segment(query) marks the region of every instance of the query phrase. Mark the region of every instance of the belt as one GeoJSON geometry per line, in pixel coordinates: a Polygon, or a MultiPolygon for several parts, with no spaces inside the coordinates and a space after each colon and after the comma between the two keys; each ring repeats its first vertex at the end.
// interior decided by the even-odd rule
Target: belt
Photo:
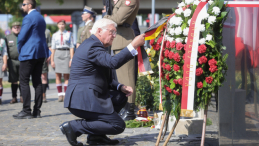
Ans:
{"type": "Polygon", "coordinates": [[[71,50],[68,48],[58,48],[55,50],[71,50]]]}
{"type": "Polygon", "coordinates": [[[118,25],[118,27],[123,27],[127,28],[131,27],[131,25],[127,23],[123,23],[122,25],[118,25]]]}

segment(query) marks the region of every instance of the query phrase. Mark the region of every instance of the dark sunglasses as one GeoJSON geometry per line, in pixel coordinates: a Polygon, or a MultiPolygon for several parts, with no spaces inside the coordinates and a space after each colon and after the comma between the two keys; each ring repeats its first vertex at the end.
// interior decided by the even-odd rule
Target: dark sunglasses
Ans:
{"type": "Polygon", "coordinates": [[[28,3],[26,4],[23,3],[22,6],[29,5],[28,3]]]}

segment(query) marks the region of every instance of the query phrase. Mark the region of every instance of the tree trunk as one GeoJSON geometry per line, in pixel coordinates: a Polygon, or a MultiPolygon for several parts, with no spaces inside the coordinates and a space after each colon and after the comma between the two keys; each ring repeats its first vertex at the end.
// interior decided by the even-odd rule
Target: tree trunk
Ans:
{"type": "Polygon", "coordinates": [[[170,139],[178,123],[180,119],[180,115],[178,115],[178,118],[175,123],[168,136],[164,144],[162,145],[165,146],[166,146],[170,139]]]}
{"type": "MultiPolygon", "coordinates": [[[[159,146],[160,139],[163,131],[163,129],[165,122],[166,116],[163,116],[163,120],[161,125],[159,134],[157,138],[157,141],[155,146],[159,146]]],[[[166,113],[167,113],[167,112],[166,111],[166,113]]]]}

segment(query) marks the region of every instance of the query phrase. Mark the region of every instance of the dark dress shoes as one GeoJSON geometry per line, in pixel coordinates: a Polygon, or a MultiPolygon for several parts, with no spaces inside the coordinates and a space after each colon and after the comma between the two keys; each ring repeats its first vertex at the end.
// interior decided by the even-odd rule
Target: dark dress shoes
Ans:
{"type": "Polygon", "coordinates": [[[66,137],[69,143],[73,146],[83,146],[83,143],[79,142],[76,141],[77,137],[74,132],[73,133],[72,127],[71,127],[69,122],[64,122],[66,123],[61,124],[59,127],[63,134],[67,136],[66,137]]]}
{"type": "Polygon", "coordinates": [[[126,103],[128,104],[124,107],[123,111],[124,109],[124,111],[120,116],[124,121],[133,120],[137,117],[136,116],[134,112],[135,104],[133,103],[126,103]]]}
{"type": "Polygon", "coordinates": [[[42,118],[40,114],[42,112],[37,110],[37,111],[34,110],[32,115],[34,119],[35,118],[42,118]]]}
{"type": "Polygon", "coordinates": [[[87,138],[87,143],[90,145],[115,145],[119,143],[119,141],[117,140],[112,140],[105,135],[91,135],[89,134],[87,138]]]}
{"type": "Polygon", "coordinates": [[[23,111],[19,112],[18,114],[14,115],[13,116],[14,119],[31,119],[32,117],[31,113],[27,113],[23,111]]]}

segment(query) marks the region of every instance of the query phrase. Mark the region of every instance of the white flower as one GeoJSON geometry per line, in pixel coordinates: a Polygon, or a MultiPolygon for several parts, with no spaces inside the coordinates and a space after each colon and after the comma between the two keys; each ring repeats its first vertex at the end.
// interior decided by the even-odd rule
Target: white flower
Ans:
{"type": "Polygon", "coordinates": [[[168,28],[168,31],[170,35],[174,35],[174,28],[170,28],[169,30],[168,28]]]}
{"type": "Polygon", "coordinates": [[[175,10],[175,13],[179,15],[183,12],[183,9],[181,8],[179,8],[175,10]]]}
{"type": "Polygon", "coordinates": [[[178,4],[178,7],[180,8],[184,6],[185,6],[184,2],[182,2],[178,4]]]}
{"type": "Polygon", "coordinates": [[[190,26],[191,20],[190,18],[188,21],[189,26],[190,26]]]}
{"type": "Polygon", "coordinates": [[[185,43],[187,43],[188,39],[188,37],[185,38],[185,43]]]}
{"type": "Polygon", "coordinates": [[[201,0],[201,2],[206,2],[206,0],[201,0]]]}
{"type": "Polygon", "coordinates": [[[209,16],[208,21],[210,24],[214,24],[212,23],[216,22],[216,16],[209,16]]]}
{"type": "Polygon", "coordinates": [[[184,16],[186,17],[190,16],[192,11],[190,9],[186,9],[184,12],[184,16]]]}
{"type": "Polygon", "coordinates": [[[209,14],[208,13],[204,13],[202,16],[203,21],[204,20],[208,18],[209,16],[209,14]]]}
{"type": "Polygon", "coordinates": [[[195,0],[193,4],[196,5],[197,5],[201,2],[199,0],[195,0]]]}
{"type": "Polygon", "coordinates": [[[174,33],[175,31],[175,35],[179,35],[183,32],[182,31],[181,27],[177,27],[176,29],[175,27],[174,33]]]}
{"type": "Polygon", "coordinates": [[[200,29],[201,32],[204,32],[205,30],[205,25],[203,24],[201,24],[200,29]]]}
{"type": "Polygon", "coordinates": [[[171,42],[175,40],[174,39],[173,37],[168,37],[167,40],[171,42]]]}
{"type": "Polygon", "coordinates": [[[205,44],[205,39],[203,38],[199,40],[199,44],[202,44],[200,45],[205,44]]]}
{"type": "Polygon", "coordinates": [[[216,16],[219,15],[220,11],[220,8],[218,7],[213,7],[213,10],[212,11],[216,16]]]}
{"type": "Polygon", "coordinates": [[[183,35],[188,36],[189,31],[189,27],[185,28],[183,31],[183,35]]]}
{"type": "Polygon", "coordinates": [[[214,2],[210,0],[208,2],[210,5],[214,2]]]}
{"type": "Polygon", "coordinates": [[[212,35],[208,34],[207,33],[206,40],[210,41],[211,39],[212,41],[212,35]]]}
{"type": "Polygon", "coordinates": [[[182,20],[183,21],[181,17],[172,16],[174,17],[171,18],[169,23],[172,25],[178,25],[178,26],[182,24],[182,20]]]}
{"type": "Polygon", "coordinates": [[[185,0],[185,3],[188,5],[192,3],[193,3],[194,0],[185,0]]]}
{"type": "Polygon", "coordinates": [[[176,41],[176,43],[182,42],[184,40],[180,38],[178,38],[174,41],[176,41]]]}

